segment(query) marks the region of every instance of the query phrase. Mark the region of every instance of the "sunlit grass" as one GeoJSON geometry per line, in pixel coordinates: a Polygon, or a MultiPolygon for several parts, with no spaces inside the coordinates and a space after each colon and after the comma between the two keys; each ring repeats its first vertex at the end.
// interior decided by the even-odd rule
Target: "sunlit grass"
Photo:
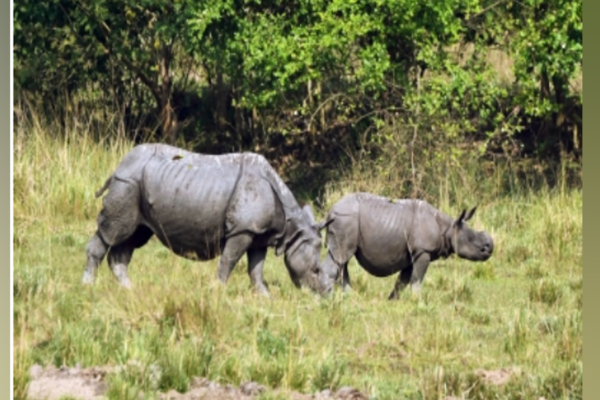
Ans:
{"type": "MultiPolygon", "coordinates": [[[[268,299],[252,292],[243,258],[224,288],[216,279],[217,260],[203,263],[192,262],[173,255],[154,239],[134,254],[130,269],[133,290],[122,290],[104,262],[99,270],[96,286],[86,288],[80,283],[85,262],[85,245],[95,229],[95,219],[102,202],[93,196],[132,144],[120,139],[97,144],[85,128],[69,130],[65,138],[52,138],[48,126],[23,120],[15,137],[15,237],[14,277],[15,307],[15,386],[23,394],[28,366],[33,363],[89,366],[106,364],[128,366],[110,378],[109,397],[116,399],[140,391],[186,390],[195,375],[235,385],[252,379],[273,389],[311,392],[351,385],[378,399],[416,398],[435,399],[450,395],[472,398],[582,398],[582,190],[558,193],[551,190],[513,194],[480,204],[472,225],[490,231],[495,240],[495,253],[487,263],[476,264],[454,258],[431,264],[419,299],[405,292],[397,302],[386,301],[396,277],[376,278],[369,275],[352,259],[349,267],[354,289],[347,295],[338,290],[327,300],[293,286],[281,260],[269,251],[264,273],[272,296],[268,299]],[[498,387],[487,384],[473,372],[480,367],[488,370],[517,367],[523,372],[507,385],[498,387]]],[[[359,186],[348,181],[332,186],[326,194],[324,209],[317,212],[322,219],[332,203],[359,186]]],[[[459,212],[462,204],[444,204],[442,196],[436,205],[452,215],[459,212]]],[[[471,192],[462,194],[464,203],[473,204],[478,194],[471,192]]],[[[382,189],[373,182],[373,193],[382,189]]]]}

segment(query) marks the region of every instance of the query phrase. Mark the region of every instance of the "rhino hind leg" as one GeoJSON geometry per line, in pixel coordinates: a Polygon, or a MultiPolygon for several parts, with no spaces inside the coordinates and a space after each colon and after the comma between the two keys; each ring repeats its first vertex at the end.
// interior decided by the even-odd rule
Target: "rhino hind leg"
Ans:
{"type": "Polygon", "coordinates": [[[267,250],[266,248],[249,249],[247,253],[248,261],[248,273],[252,284],[259,293],[266,296],[269,296],[269,292],[266,284],[263,278],[263,268],[267,250]]]}
{"type": "MultiPolygon", "coordinates": [[[[97,218],[97,230],[86,246],[87,262],[82,281],[86,284],[93,283],[95,272],[110,248],[112,253],[118,254],[120,245],[124,248],[130,247],[135,248],[145,244],[152,235],[150,229],[137,227],[140,217],[139,206],[139,192],[137,186],[131,182],[112,179],[108,188],[109,192],[103,199],[103,206],[97,218]]],[[[117,270],[122,270],[122,267],[117,267],[117,270]]]]}
{"type": "Polygon", "coordinates": [[[131,288],[131,284],[127,272],[128,266],[131,260],[134,248],[130,243],[124,243],[111,248],[108,255],[108,263],[111,270],[123,288],[131,288]]]}
{"type": "Polygon", "coordinates": [[[98,226],[98,231],[104,241],[111,246],[115,246],[124,242],[131,238],[136,232],[139,227],[140,217],[139,202],[140,202],[138,186],[130,182],[113,179],[109,187],[109,192],[103,199],[103,206],[98,216],[97,222],[98,226]]]}
{"type": "Polygon", "coordinates": [[[86,246],[87,262],[84,272],[82,280],[84,284],[92,284],[95,280],[95,273],[98,267],[104,258],[108,250],[108,245],[103,241],[97,231],[92,237],[86,246]]]}
{"type": "Polygon", "coordinates": [[[143,246],[147,243],[154,233],[148,228],[144,226],[139,226],[131,237],[128,238],[125,242],[111,248],[108,255],[108,263],[111,270],[121,285],[126,288],[131,288],[131,282],[128,276],[128,266],[131,260],[134,250],[143,246]]]}
{"type": "Polygon", "coordinates": [[[251,245],[253,239],[253,235],[246,233],[241,233],[227,239],[225,243],[224,248],[219,261],[218,272],[218,277],[221,282],[225,284],[234,268],[237,263],[251,245]]]}
{"type": "Polygon", "coordinates": [[[351,290],[351,284],[348,269],[348,264],[350,260],[355,254],[358,249],[357,245],[358,237],[356,230],[348,220],[344,221],[340,217],[332,223],[328,229],[326,239],[328,251],[326,258],[323,264],[325,270],[328,275],[338,283],[342,285],[344,292],[351,290]]]}

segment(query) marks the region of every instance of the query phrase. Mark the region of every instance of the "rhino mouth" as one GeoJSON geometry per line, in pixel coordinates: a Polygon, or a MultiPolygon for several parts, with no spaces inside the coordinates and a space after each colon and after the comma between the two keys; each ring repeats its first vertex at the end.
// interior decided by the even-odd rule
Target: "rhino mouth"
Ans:
{"type": "Polygon", "coordinates": [[[333,284],[327,283],[328,284],[323,283],[317,274],[312,275],[311,271],[306,273],[307,274],[301,275],[297,274],[292,268],[288,268],[288,272],[295,287],[299,288],[305,287],[314,293],[324,295],[330,292],[333,288],[333,284]]]}
{"type": "Polygon", "coordinates": [[[481,249],[481,253],[484,255],[485,259],[488,259],[493,254],[494,246],[493,242],[491,239],[486,243],[485,243],[481,249]]]}
{"type": "Polygon", "coordinates": [[[477,256],[473,257],[474,261],[485,261],[489,259],[492,256],[493,250],[492,246],[486,245],[484,245],[479,251],[477,256]]]}
{"type": "Polygon", "coordinates": [[[476,262],[482,262],[486,261],[491,257],[493,253],[493,249],[490,247],[484,246],[482,247],[477,247],[462,251],[457,253],[458,257],[465,259],[476,262]]]}
{"type": "Polygon", "coordinates": [[[314,285],[308,284],[307,286],[311,288],[312,291],[319,294],[323,296],[326,296],[330,294],[333,290],[334,285],[333,282],[323,283],[320,279],[316,278],[317,280],[316,285],[314,285]]]}
{"type": "Polygon", "coordinates": [[[326,283],[322,283],[321,285],[321,289],[319,292],[320,294],[324,296],[328,296],[333,292],[335,284],[335,281],[331,281],[331,280],[326,283]]]}

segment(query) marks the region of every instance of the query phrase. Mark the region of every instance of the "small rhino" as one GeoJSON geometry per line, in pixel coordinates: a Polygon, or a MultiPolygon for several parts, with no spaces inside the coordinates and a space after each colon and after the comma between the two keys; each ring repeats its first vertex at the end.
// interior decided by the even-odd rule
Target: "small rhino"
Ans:
{"type": "Polygon", "coordinates": [[[473,261],[486,261],[492,254],[494,245],[491,236],[486,232],[476,232],[465,223],[471,219],[477,207],[468,211],[464,210],[457,219],[453,219],[423,200],[411,199],[393,200],[368,193],[353,193],[345,196],[334,205],[328,215],[327,220],[331,221],[327,228],[326,241],[328,252],[323,264],[324,271],[331,279],[339,281],[341,272],[344,291],[350,289],[350,278],[348,272],[348,262],[354,255],[363,269],[377,277],[386,277],[401,272],[388,299],[396,299],[400,291],[410,284],[414,293],[419,293],[424,276],[430,263],[439,258],[446,258],[455,253],[461,258],[473,261]]]}

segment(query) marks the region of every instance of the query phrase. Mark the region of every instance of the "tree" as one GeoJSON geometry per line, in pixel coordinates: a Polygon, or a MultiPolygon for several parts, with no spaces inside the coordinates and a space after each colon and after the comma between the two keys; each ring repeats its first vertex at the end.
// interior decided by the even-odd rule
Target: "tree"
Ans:
{"type": "Polygon", "coordinates": [[[39,3],[26,1],[18,5],[15,15],[17,44],[16,55],[23,69],[19,71],[20,81],[31,86],[33,75],[45,70],[58,75],[73,87],[84,84],[86,79],[96,79],[98,74],[108,76],[109,60],[112,67],[118,69],[117,73],[128,72],[131,77],[145,86],[153,96],[163,137],[173,143],[180,128],[172,102],[174,72],[178,59],[176,52],[184,53],[190,49],[186,47],[186,22],[189,17],[190,2],[186,0],[153,0],[133,1],[97,0],[90,2],[75,0],[55,0],[39,3]],[[41,32],[34,30],[39,27],[43,28],[41,32]],[[56,59],[63,61],[55,64],[56,59]],[[53,49],[54,53],[46,50],[53,49]]]}

